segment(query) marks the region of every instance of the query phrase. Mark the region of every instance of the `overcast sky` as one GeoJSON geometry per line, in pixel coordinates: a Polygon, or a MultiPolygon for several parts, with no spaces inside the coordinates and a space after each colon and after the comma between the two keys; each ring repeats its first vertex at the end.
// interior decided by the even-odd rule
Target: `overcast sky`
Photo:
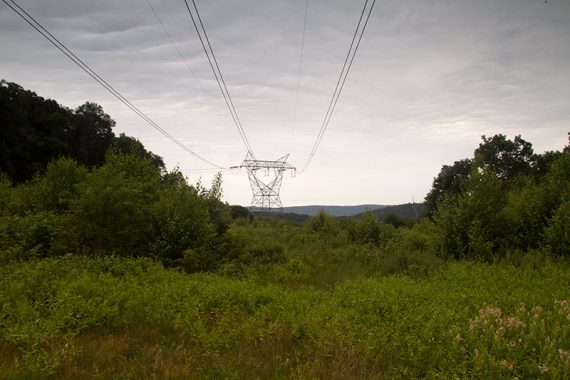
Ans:
{"type": "MultiPolygon", "coordinates": [[[[557,0],[378,0],[334,115],[314,160],[306,171],[293,178],[286,174],[280,196],[285,206],[312,204],[350,205],[367,203],[396,204],[422,200],[442,165],[471,156],[482,136],[502,133],[511,138],[519,134],[532,143],[536,152],[563,149],[570,129],[570,0],[557,0]]],[[[290,163],[301,168],[306,161],[319,130],[351,40],[364,0],[310,0],[296,118],[295,111],[305,0],[195,0],[198,7],[234,103],[257,158],[273,160],[290,152],[290,163]]],[[[100,75],[172,135],[209,160],[227,168],[243,161],[246,151],[225,105],[182,0],[149,0],[182,53],[182,60],[145,0],[19,0],[19,4],[100,75]]],[[[213,174],[211,167],[180,149],[126,108],[44,39],[0,1],[0,77],[73,109],[88,100],[99,104],[117,121],[116,134],[123,132],[142,141],[147,148],[164,157],[169,170],[177,166],[195,183],[200,176],[208,184],[213,174]]],[[[225,201],[248,206],[252,197],[246,173],[223,172],[225,201]]]]}

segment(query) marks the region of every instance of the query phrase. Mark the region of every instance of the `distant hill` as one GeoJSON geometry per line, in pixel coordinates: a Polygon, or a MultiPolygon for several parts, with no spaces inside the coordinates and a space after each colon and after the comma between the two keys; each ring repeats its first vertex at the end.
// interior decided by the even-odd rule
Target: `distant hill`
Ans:
{"type": "Polygon", "coordinates": [[[293,213],[279,212],[256,211],[252,211],[252,215],[257,219],[266,220],[281,220],[295,223],[299,224],[303,224],[310,216],[309,215],[293,213]]]}
{"type": "Polygon", "coordinates": [[[409,203],[405,204],[388,206],[384,205],[376,205],[372,204],[349,206],[337,206],[315,205],[302,206],[284,207],[282,213],[276,212],[270,213],[252,208],[249,208],[251,212],[257,215],[267,217],[271,216],[275,218],[298,222],[302,222],[310,216],[314,216],[322,210],[331,215],[337,217],[357,217],[367,212],[371,212],[379,218],[383,220],[387,215],[394,214],[404,218],[409,218],[414,219],[420,216],[425,212],[426,208],[423,203],[409,203]]]}
{"type": "Polygon", "coordinates": [[[363,205],[349,206],[337,206],[315,205],[302,206],[284,207],[283,212],[287,213],[291,213],[312,216],[318,214],[322,210],[330,215],[335,216],[350,216],[358,214],[369,211],[380,209],[387,206],[382,205],[368,204],[363,205]]]}
{"type": "Polygon", "coordinates": [[[372,213],[380,219],[384,219],[387,215],[393,214],[397,215],[401,217],[410,218],[414,219],[420,216],[426,211],[426,206],[422,203],[408,203],[406,204],[397,205],[391,206],[387,206],[380,209],[373,210],[372,213]]]}

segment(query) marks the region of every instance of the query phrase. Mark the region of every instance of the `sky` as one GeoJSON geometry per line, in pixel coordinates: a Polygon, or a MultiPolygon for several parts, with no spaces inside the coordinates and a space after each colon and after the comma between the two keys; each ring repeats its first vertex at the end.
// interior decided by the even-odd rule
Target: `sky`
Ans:
{"type": "MultiPolygon", "coordinates": [[[[472,156],[483,135],[505,134],[511,139],[518,135],[532,143],[536,153],[561,149],[567,144],[570,118],[570,0],[378,0],[337,106],[317,152],[308,169],[294,176],[286,172],[280,194],[284,206],[319,204],[326,205],[397,204],[423,200],[442,165],[472,156]]],[[[304,46],[302,50],[306,0],[195,0],[247,137],[258,159],[275,160],[289,153],[289,162],[300,170],[305,164],[322,123],[365,0],[309,0],[304,46]]],[[[169,133],[198,154],[225,168],[241,164],[247,151],[230,116],[182,0],[21,0],[16,2],[123,95],[169,133]],[[182,54],[183,60],[153,14],[149,2],[182,54]]],[[[210,183],[216,171],[165,138],[107,92],[0,1],[0,77],[73,109],[88,101],[98,103],[117,123],[115,134],[124,133],[140,140],[148,149],[163,157],[169,170],[177,168],[192,182],[210,183]]],[[[246,172],[242,169],[222,172],[224,200],[232,204],[250,205],[251,193],[246,172]]]]}

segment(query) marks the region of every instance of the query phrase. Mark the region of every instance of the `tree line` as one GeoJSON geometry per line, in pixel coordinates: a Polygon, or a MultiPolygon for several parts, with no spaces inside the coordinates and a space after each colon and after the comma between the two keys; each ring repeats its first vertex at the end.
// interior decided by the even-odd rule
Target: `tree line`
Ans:
{"type": "Polygon", "coordinates": [[[58,256],[67,254],[141,256],[156,258],[166,265],[183,268],[188,271],[214,270],[232,262],[281,262],[284,249],[271,241],[256,241],[244,237],[243,229],[270,223],[274,229],[294,231],[296,241],[309,243],[317,239],[348,250],[362,251],[374,256],[398,252],[430,253],[448,259],[470,259],[490,261],[531,251],[538,251],[560,256],[570,256],[570,148],[536,155],[531,144],[518,135],[512,140],[501,134],[483,138],[473,156],[442,167],[425,199],[426,215],[418,221],[390,218],[380,219],[371,212],[356,218],[335,218],[323,213],[308,219],[295,227],[284,220],[252,218],[247,208],[222,203],[222,180],[219,174],[208,189],[202,183],[190,184],[178,170],[166,171],[162,158],[146,150],[138,140],[124,135],[114,136],[114,120],[95,103],[86,103],[73,111],[14,84],[2,81],[0,88],[0,145],[0,263],[36,257],[58,256]]]}
{"type": "Polygon", "coordinates": [[[2,81],[0,85],[0,247],[0,262],[37,257],[46,257],[77,253],[93,256],[110,255],[155,257],[167,265],[185,267],[189,270],[208,269],[227,248],[229,239],[225,233],[231,220],[231,208],[221,201],[222,191],[221,175],[216,177],[210,189],[199,183],[190,185],[178,170],[166,171],[162,158],[145,149],[142,143],[134,138],[112,133],[115,122],[99,105],[87,102],[74,110],[61,106],[53,100],[43,98],[13,83],[2,81]]]}
{"type": "Polygon", "coordinates": [[[99,167],[105,162],[106,155],[111,147],[120,152],[135,154],[148,159],[159,169],[164,170],[165,166],[162,158],[146,150],[137,139],[121,134],[117,137],[113,132],[116,122],[105,112],[101,106],[91,102],[87,102],[73,110],[60,105],[54,100],[42,98],[32,91],[26,90],[17,84],[1,80],[0,85],[0,137],[0,171],[9,177],[14,183],[23,183],[31,179],[37,174],[45,171],[49,162],[61,157],[67,157],[88,168],[99,167]]]}
{"type": "Polygon", "coordinates": [[[499,134],[491,137],[482,136],[482,141],[471,157],[457,161],[450,165],[444,165],[434,181],[432,187],[425,200],[433,226],[437,252],[443,256],[455,258],[475,258],[489,260],[509,254],[542,249],[557,255],[570,255],[570,147],[566,147],[561,151],[549,151],[542,154],[534,153],[531,143],[518,136],[511,140],[504,135],[499,134]]]}

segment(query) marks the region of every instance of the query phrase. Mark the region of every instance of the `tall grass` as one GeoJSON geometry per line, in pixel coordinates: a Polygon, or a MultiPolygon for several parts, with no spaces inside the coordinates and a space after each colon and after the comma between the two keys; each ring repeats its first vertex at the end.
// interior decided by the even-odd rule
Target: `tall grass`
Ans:
{"type": "Polygon", "coordinates": [[[424,277],[373,275],[346,280],[336,285],[319,288],[309,283],[297,287],[210,274],[189,275],[168,269],[146,259],[63,257],[10,264],[0,269],[0,378],[386,378],[435,377],[488,378],[507,377],[530,378],[568,378],[570,373],[570,272],[568,265],[545,261],[542,266],[468,263],[453,263],[424,277]]]}

